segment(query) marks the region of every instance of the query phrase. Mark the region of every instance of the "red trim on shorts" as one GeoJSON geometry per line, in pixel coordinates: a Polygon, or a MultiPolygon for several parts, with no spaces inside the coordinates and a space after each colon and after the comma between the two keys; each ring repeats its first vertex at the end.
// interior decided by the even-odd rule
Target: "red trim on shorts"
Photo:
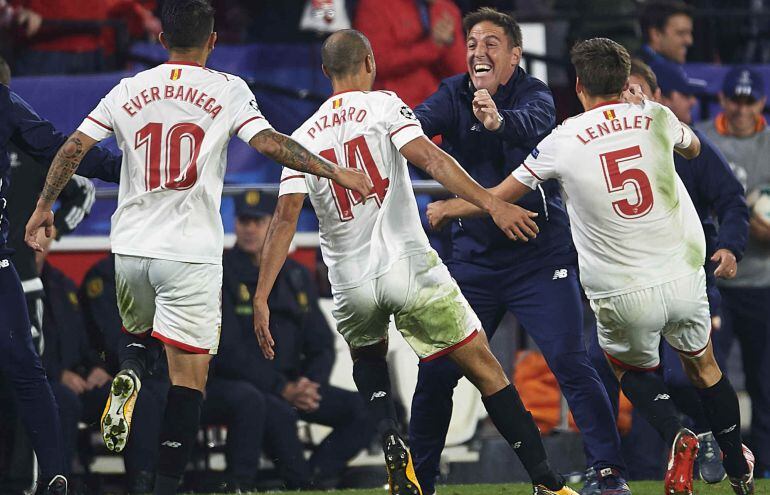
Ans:
{"type": "Polygon", "coordinates": [[[168,337],[164,336],[156,331],[153,331],[152,334],[153,337],[167,344],[180,349],[187,352],[197,354],[209,354],[211,350],[197,347],[177,341],[168,337]]]}
{"type": "Polygon", "coordinates": [[[654,367],[639,367],[628,364],[623,362],[607,353],[605,350],[604,353],[611,362],[617,366],[626,370],[629,371],[645,372],[657,370],[660,366],[660,364],[654,367]]]}
{"type": "Polygon", "coordinates": [[[396,134],[402,130],[408,127],[415,126],[417,126],[417,124],[415,124],[409,123],[411,124],[407,124],[394,131],[390,133],[390,137],[394,137],[395,135],[396,134]]]}
{"type": "Polygon", "coordinates": [[[461,341],[456,343],[449,347],[443,349],[435,353],[420,359],[420,362],[428,362],[438,358],[452,352],[457,349],[465,345],[475,338],[479,334],[478,330],[475,330],[467,336],[461,341]]]}
{"type": "Polygon", "coordinates": [[[524,163],[520,164],[534,177],[542,182],[544,182],[545,181],[541,178],[531,169],[524,163]]]}
{"type": "Polygon", "coordinates": [[[281,183],[288,180],[293,179],[304,179],[305,177],[305,175],[292,175],[281,179],[280,181],[281,183]]]}
{"type": "Polygon", "coordinates": [[[149,337],[151,334],[153,329],[151,328],[139,333],[133,333],[128,331],[125,327],[126,326],[121,326],[121,330],[122,332],[135,337],[142,339],[149,337]]]}
{"type": "Polygon", "coordinates": [[[711,342],[711,337],[709,337],[709,339],[706,345],[702,349],[695,351],[686,351],[678,349],[672,346],[678,353],[693,357],[694,357],[700,354],[706,350],[711,342]]]}
{"type": "Polygon", "coordinates": [[[259,116],[255,116],[250,118],[238,126],[234,133],[234,134],[238,134],[239,131],[247,124],[252,121],[264,118],[259,116]]]}
{"type": "Polygon", "coordinates": [[[89,116],[86,117],[87,119],[92,121],[98,125],[111,132],[113,132],[113,128],[101,122],[94,118],[89,115],[89,116]]]}

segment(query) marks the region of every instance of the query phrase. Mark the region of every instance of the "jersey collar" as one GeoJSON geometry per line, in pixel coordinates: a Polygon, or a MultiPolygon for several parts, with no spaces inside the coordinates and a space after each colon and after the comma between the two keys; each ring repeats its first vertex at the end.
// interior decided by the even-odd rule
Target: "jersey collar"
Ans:
{"type": "Polygon", "coordinates": [[[619,104],[623,103],[622,101],[618,99],[614,99],[614,100],[605,101],[593,106],[593,107],[589,109],[589,111],[603,106],[619,104]]]}
{"type": "Polygon", "coordinates": [[[163,64],[178,65],[193,66],[203,68],[203,66],[195,62],[179,61],[168,61],[163,64]]]}

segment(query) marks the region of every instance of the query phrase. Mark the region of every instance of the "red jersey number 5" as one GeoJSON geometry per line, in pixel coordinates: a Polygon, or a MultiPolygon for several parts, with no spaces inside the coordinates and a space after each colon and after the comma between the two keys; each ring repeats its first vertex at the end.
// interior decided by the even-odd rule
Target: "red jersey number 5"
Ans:
{"type": "Polygon", "coordinates": [[[637,200],[633,202],[627,198],[617,200],[612,202],[614,211],[622,218],[631,219],[639,218],[647,214],[652,208],[654,201],[650,180],[643,170],[636,168],[628,168],[621,171],[620,166],[624,163],[643,157],[639,145],[601,154],[600,157],[608,192],[612,193],[624,191],[630,186],[634,189],[637,200]]]}

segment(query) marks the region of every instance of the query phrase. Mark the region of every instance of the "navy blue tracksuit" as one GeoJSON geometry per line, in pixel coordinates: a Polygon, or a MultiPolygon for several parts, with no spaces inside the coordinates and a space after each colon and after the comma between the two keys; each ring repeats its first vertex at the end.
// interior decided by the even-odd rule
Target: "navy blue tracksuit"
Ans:
{"type": "MultiPolygon", "coordinates": [[[[695,206],[702,223],[706,240],[706,252],[705,267],[707,278],[707,290],[711,314],[720,315],[721,298],[714,274],[717,265],[709,260],[715,251],[723,248],[731,251],[740,262],[747,242],[749,213],[745,201],[743,187],[733,173],[723,155],[710,140],[700,132],[692,129],[701,141],[701,154],[690,161],[675,153],[675,167],[695,206]],[[718,219],[718,229],[713,215],[718,219]]],[[[695,393],[687,393],[692,384],[686,376],[676,351],[670,345],[661,342],[661,360],[663,376],[668,386],[672,388],[672,396],[682,411],[688,414],[695,423],[694,428],[698,434],[709,429],[695,393]]],[[[650,466],[643,468],[641,463],[629,461],[636,468],[635,477],[647,478],[658,474],[660,456],[654,455],[665,448],[657,435],[648,435],[637,428],[636,413],[634,419],[634,451],[639,454],[639,458],[652,461],[650,466]]],[[[596,332],[592,330],[589,334],[590,340],[589,351],[593,363],[602,378],[615,411],[618,407],[619,383],[610,368],[598,343],[596,332]]],[[[719,362],[726,357],[719,354],[715,345],[719,362]]],[[[645,424],[645,430],[652,428],[645,424]]]]}
{"type": "MultiPolygon", "coordinates": [[[[581,292],[577,276],[576,255],[571,238],[568,220],[556,182],[550,181],[520,200],[518,205],[540,214],[537,220],[540,232],[537,238],[527,243],[509,241],[490,218],[466,219],[452,223],[452,255],[447,265],[468,301],[479,317],[486,332],[491,336],[507,311],[512,312],[538,345],[560,384],[583,436],[589,465],[596,467],[614,466],[623,469],[619,439],[606,393],[589,360],[583,340],[581,292]]],[[[467,74],[444,79],[437,91],[414,110],[427,136],[442,135],[444,148],[485,188],[497,185],[519,166],[537,143],[551,131],[555,123],[555,111],[551,93],[546,85],[517,68],[509,82],[499,88],[493,98],[504,120],[502,128],[496,132],[487,131],[472,114],[473,87],[467,74]]],[[[420,364],[417,387],[413,400],[409,434],[418,477],[426,493],[432,493],[452,409],[452,391],[461,375],[458,368],[447,358],[420,364]]]]}
{"type": "MultiPolygon", "coordinates": [[[[32,344],[29,319],[22,287],[15,269],[9,259],[11,253],[7,246],[9,226],[6,211],[5,193],[9,187],[10,165],[7,146],[11,143],[44,165],[49,166],[59,148],[66,141],[66,136],[56,131],[50,123],[42,119],[20,98],[9,90],[7,86],[0,84],[0,367],[10,378],[16,391],[24,422],[29,434],[41,468],[41,475],[46,478],[63,471],[61,430],[54,399],[39,357],[32,344]]],[[[120,160],[98,147],[87,154],[78,172],[85,177],[96,177],[115,182],[119,180],[120,160]]]]}

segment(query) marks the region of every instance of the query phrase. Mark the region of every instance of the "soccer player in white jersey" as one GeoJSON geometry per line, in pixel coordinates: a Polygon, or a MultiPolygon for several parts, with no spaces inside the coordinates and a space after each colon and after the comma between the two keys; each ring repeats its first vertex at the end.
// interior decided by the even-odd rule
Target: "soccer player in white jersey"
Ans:
{"type": "MultiPolygon", "coordinates": [[[[27,226],[27,242],[39,249],[33,239],[41,226],[49,233],[53,218],[51,206],[86,152],[98,141],[114,134],[124,155],[117,209],[112,218],[111,247],[115,254],[118,303],[124,327],[131,335],[150,334],[165,345],[171,385],[161,432],[155,494],[175,493],[197,433],[201,404],[211,355],[216,353],[220,332],[223,230],[219,211],[228,143],[234,135],[286,167],[331,179],[343,192],[347,186],[365,197],[371,193],[371,181],[362,172],[343,168],[313,154],[292,139],[273,130],[260,112],[252,93],[241,78],[204,68],[215,41],[213,9],[206,0],[172,0],[164,2],[160,40],[169,53],[169,62],[123,80],[107,94],[55,156],[40,200],[27,226]]],[[[109,448],[119,451],[124,447],[130,430],[130,420],[144,366],[138,365],[140,354],[154,339],[131,343],[122,358],[125,371],[116,376],[102,420],[103,435],[109,448]]]]}
{"type": "MultiPolygon", "coordinates": [[[[753,494],[753,457],[741,442],[739,408],[734,390],[715,362],[710,339],[710,319],[703,266],[705,239],[696,210],[674,167],[673,150],[688,159],[697,156],[701,148],[697,137],[666,107],[645,99],[637,87],[624,92],[631,62],[625,49],[610,39],[598,38],[576,44],[571,53],[577,76],[576,91],[586,112],[564,122],[540,143],[518,169],[492,191],[506,200],[513,202],[545,180],[556,179],[561,185],[578,253],[581,281],[596,315],[599,341],[626,395],[672,447],[665,482],[666,495],[692,494],[693,463],[698,447],[697,436],[683,428],[662,379],[651,372],[659,366],[658,351],[661,335],[679,352],[685,371],[697,389],[708,419],[725,456],[724,465],[734,491],[740,495],[753,494]]],[[[432,225],[439,226],[447,219],[482,214],[474,205],[455,199],[430,205],[428,213],[432,225]]]]}
{"type": "Polygon", "coordinates": [[[371,91],[376,72],[374,58],[367,38],[356,30],[342,30],[328,37],[322,48],[323,68],[335,92],[292,136],[310,149],[343,166],[365,170],[375,187],[369,202],[361,205],[362,196],[344,191],[325,180],[284,169],[278,203],[265,240],[258,285],[254,297],[255,330],[266,358],[274,358],[267,299],[288,252],[305,196],[309,196],[318,216],[322,253],[328,268],[334,298],[337,329],[348,342],[354,362],[353,374],[357,387],[371,408],[383,445],[392,495],[421,495],[408,448],[398,434],[386,360],[388,325],[392,314],[399,330],[420,358],[426,361],[448,353],[480,391],[490,417],[525,465],[538,495],[575,494],[549,466],[537,427],[490,350],[481,325],[436,252],[432,250],[422,228],[406,164],[407,159],[436,178],[450,190],[489,212],[499,227],[510,236],[525,240],[536,235],[537,227],[530,212],[498,200],[478,185],[455,161],[426,138],[411,109],[394,94],[386,91],[371,91]]]}

